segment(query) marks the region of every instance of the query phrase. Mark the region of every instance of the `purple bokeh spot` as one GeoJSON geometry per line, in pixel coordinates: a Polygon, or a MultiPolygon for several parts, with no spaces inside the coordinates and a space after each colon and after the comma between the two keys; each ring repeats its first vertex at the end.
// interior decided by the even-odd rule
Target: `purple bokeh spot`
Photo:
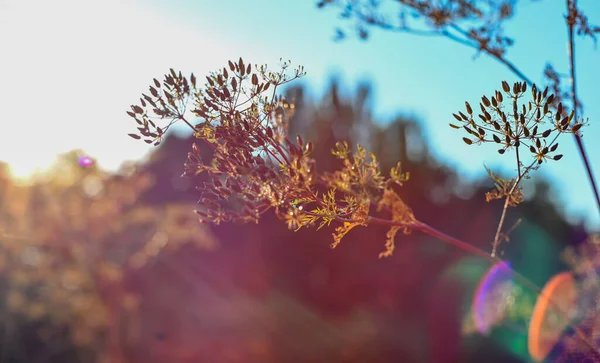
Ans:
{"type": "Polygon", "coordinates": [[[480,333],[484,334],[496,323],[500,320],[504,312],[504,303],[506,300],[506,294],[512,290],[512,272],[510,263],[501,261],[494,264],[481,280],[475,294],[473,304],[473,313],[475,326],[480,333]]]}
{"type": "Polygon", "coordinates": [[[93,163],[93,159],[92,159],[88,156],[83,156],[79,158],[79,164],[83,167],[88,167],[92,165],[93,163]]]}

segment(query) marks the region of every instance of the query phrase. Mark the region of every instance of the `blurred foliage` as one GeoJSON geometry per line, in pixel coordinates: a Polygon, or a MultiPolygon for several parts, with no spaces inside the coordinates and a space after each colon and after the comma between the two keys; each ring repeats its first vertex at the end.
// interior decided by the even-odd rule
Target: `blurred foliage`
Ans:
{"type": "Polygon", "coordinates": [[[167,203],[159,207],[146,206],[140,203],[138,196],[152,186],[153,178],[150,174],[137,171],[133,165],[124,168],[118,176],[99,171],[95,166],[83,167],[78,164],[76,151],[59,157],[50,171],[25,184],[9,179],[5,167],[0,177],[0,268],[3,274],[1,285],[4,305],[5,339],[2,346],[2,356],[23,362],[50,361],[65,349],[74,349],[82,361],[89,361],[106,349],[105,338],[116,314],[120,309],[135,310],[140,303],[139,297],[125,289],[128,274],[151,263],[164,253],[170,253],[189,243],[205,249],[215,248],[217,242],[196,220],[188,204],[167,203]],[[66,334],[73,346],[56,343],[40,350],[28,349],[30,343],[22,341],[24,349],[18,350],[22,329],[32,329],[28,332],[42,341],[52,341],[56,335],[66,334]]]}

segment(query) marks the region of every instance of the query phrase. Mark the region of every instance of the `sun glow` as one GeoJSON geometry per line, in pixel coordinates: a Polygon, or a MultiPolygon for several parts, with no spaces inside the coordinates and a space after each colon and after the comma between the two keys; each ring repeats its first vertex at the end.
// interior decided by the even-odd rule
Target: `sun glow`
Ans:
{"type": "Polygon", "coordinates": [[[36,175],[47,171],[51,166],[54,161],[55,155],[51,154],[47,154],[43,157],[41,156],[37,159],[29,158],[25,158],[19,159],[15,158],[15,161],[9,162],[8,164],[10,176],[17,180],[26,181],[32,178],[36,175]]]}
{"type": "Polygon", "coordinates": [[[0,2],[0,42],[2,49],[0,100],[4,105],[0,133],[0,161],[9,163],[12,176],[25,179],[49,167],[57,155],[75,149],[85,150],[101,168],[115,171],[125,160],[139,160],[153,147],[130,139],[126,134],[135,131],[135,125],[125,113],[152,81],[153,77],[160,78],[171,67],[185,72],[206,73],[221,66],[228,59],[237,53],[237,45],[223,41],[219,34],[201,29],[201,20],[194,24],[189,24],[150,7],[142,0],[108,0],[97,2],[74,0],[6,0],[0,2]],[[170,49],[180,49],[180,53],[160,50],[167,43],[170,49]]]}

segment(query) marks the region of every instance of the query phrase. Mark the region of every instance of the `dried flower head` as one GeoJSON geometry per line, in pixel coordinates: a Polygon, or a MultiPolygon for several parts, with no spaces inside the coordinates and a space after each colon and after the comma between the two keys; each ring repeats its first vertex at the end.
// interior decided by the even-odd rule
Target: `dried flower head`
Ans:
{"type": "MultiPolygon", "coordinates": [[[[462,127],[470,136],[462,138],[466,144],[496,143],[502,147],[497,151],[502,154],[509,150],[520,151],[524,147],[530,153],[534,160],[532,167],[524,165],[521,159],[523,155],[518,159],[519,167],[526,167],[522,175],[526,175],[533,166],[549,159],[558,160],[563,156],[555,153],[558,147],[557,138],[561,133],[572,133],[579,134],[583,123],[579,121],[573,122],[574,110],[568,115],[560,102],[555,111],[552,107],[554,94],[548,94],[548,87],[540,92],[534,84],[531,91],[532,99],[525,103],[520,103],[519,99],[525,96],[527,85],[524,81],[514,83],[512,89],[505,80],[502,84],[502,91],[496,90],[491,98],[483,96],[479,105],[481,112],[475,117],[471,105],[466,101],[466,114],[462,112],[453,115],[457,121],[462,122],[462,127]],[[503,104],[505,100],[508,105],[503,104]]],[[[454,129],[461,129],[460,125],[450,124],[454,129]]]]}
{"type": "Polygon", "coordinates": [[[558,161],[564,156],[558,153],[558,137],[562,134],[569,133],[581,136],[581,129],[584,123],[578,120],[574,121],[574,110],[568,114],[560,101],[554,109],[554,95],[548,93],[548,86],[541,92],[534,83],[531,89],[531,99],[526,102],[520,100],[527,95],[527,82],[515,82],[512,87],[507,82],[502,81],[502,90],[496,90],[490,98],[483,96],[479,105],[480,112],[475,111],[469,103],[465,103],[465,112],[460,111],[452,115],[460,124],[449,124],[452,128],[466,130],[467,136],[462,139],[468,145],[478,145],[490,142],[500,147],[497,153],[505,154],[509,151],[514,151],[517,168],[517,176],[509,180],[504,180],[489,170],[488,173],[495,183],[495,190],[486,193],[486,200],[505,199],[505,205],[493,246],[493,256],[501,239],[501,228],[507,207],[515,206],[524,201],[520,182],[529,176],[530,171],[538,168],[544,162],[548,160],[558,161]]]}
{"type": "MultiPolygon", "coordinates": [[[[340,159],[342,166],[337,172],[317,175],[315,160],[311,156],[312,144],[297,136],[295,142],[288,139],[287,124],[295,106],[275,94],[278,87],[305,74],[301,66],[288,75],[289,62],[285,62],[279,72],[269,71],[266,66],[252,66],[241,59],[236,62],[229,61],[228,66],[209,76],[203,90],[198,88],[193,74],[188,79],[172,70],[166,75],[159,93],[160,83],[156,80],[150,90],[152,97],[144,95],[140,105],[134,105],[128,114],[140,125],[139,131],[148,143],[157,143],[169,126],[178,121],[182,121],[192,128],[195,138],[210,146],[211,154],[208,161],[195,143],[185,163],[184,177],[206,172],[211,179],[197,188],[201,193],[199,216],[201,220],[217,224],[231,221],[256,222],[267,210],[271,210],[293,230],[319,223],[318,229],[335,221],[343,224],[334,230],[334,248],[353,227],[366,225],[370,221],[369,212],[372,205],[391,213],[393,222],[384,255],[390,255],[393,249],[393,239],[399,229],[409,230],[409,225],[415,221],[409,208],[403,203],[392,187],[402,185],[409,177],[401,172],[400,165],[392,169],[388,179],[381,174],[376,157],[360,146],[353,152],[346,143],[338,143],[332,153],[340,159]],[[194,103],[191,113],[201,121],[193,125],[184,114],[189,101],[194,103]],[[156,125],[153,119],[167,119],[167,125],[164,129],[156,125]]],[[[132,134],[133,138],[140,139],[140,135],[132,134]]]]}

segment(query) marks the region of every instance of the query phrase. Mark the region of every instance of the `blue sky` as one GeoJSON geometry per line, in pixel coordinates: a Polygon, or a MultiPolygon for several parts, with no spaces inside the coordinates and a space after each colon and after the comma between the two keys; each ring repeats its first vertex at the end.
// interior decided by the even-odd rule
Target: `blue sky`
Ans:
{"type": "MultiPolygon", "coordinates": [[[[345,90],[351,93],[358,82],[368,80],[373,86],[373,111],[379,120],[388,121],[398,114],[414,114],[422,120],[426,135],[437,156],[469,178],[484,175],[484,164],[497,169],[513,171],[512,158],[499,158],[493,147],[469,147],[460,140],[462,136],[448,127],[452,113],[462,109],[465,101],[476,104],[481,96],[499,88],[502,80],[512,82],[517,79],[502,65],[483,55],[473,61],[474,51],[443,38],[426,38],[375,31],[367,43],[351,38],[341,43],[333,43],[334,26],[345,25],[334,10],[318,10],[312,0],[209,1],[205,0],[108,0],[101,2],[66,0],[0,0],[0,42],[5,49],[0,75],[5,85],[0,98],[13,106],[4,116],[10,121],[9,131],[0,136],[0,157],[24,173],[32,167],[43,167],[52,154],[80,146],[107,168],[115,168],[122,160],[142,157],[149,149],[125,136],[134,127],[123,113],[146,89],[152,78],[161,76],[169,67],[201,75],[224,65],[227,60],[242,57],[250,62],[275,64],[280,57],[304,66],[308,74],[303,81],[318,98],[333,75],[341,76],[345,90]],[[172,46],[157,50],[159,44],[172,46]],[[43,131],[31,132],[38,125],[43,131]]],[[[518,6],[516,18],[507,24],[507,34],[516,36],[516,44],[509,50],[508,57],[536,82],[541,82],[543,69],[548,59],[560,72],[567,73],[567,49],[563,2],[555,0],[535,1],[525,0],[518,6]]],[[[584,218],[593,229],[600,229],[600,217],[573,139],[567,135],[560,143],[565,156],[560,162],[545,164],[540,173],[553,181],[557,201],[574,220],[584,218]]],[[[596,70],[600,54],[589,39],[579,39],[577,45],[578,88],[591,124],[584,130],[584,140],[596,177],[600,181],[600,146],[596,141],[600,135],[600,104],[594,86],[600,83],[600,75],[596,70]]],[[[579,0],[581,8],[586,10],[592,22],[600,23],[600,2],[579,0]]]]}

